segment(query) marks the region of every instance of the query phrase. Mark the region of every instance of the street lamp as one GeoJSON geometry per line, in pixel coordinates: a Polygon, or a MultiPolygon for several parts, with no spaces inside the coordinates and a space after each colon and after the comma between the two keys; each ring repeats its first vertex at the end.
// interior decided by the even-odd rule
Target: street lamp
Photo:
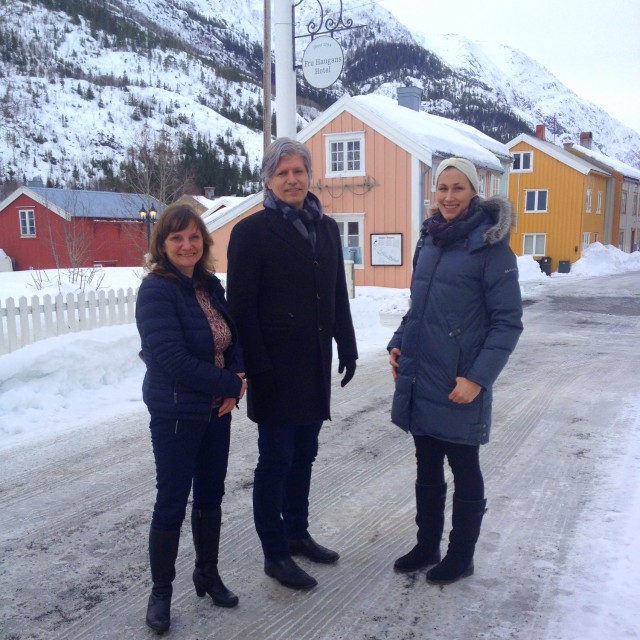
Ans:
{"type": "Polygon", "coordinates": [[[157,212],[153,204],[148,212],[143,206],[139,211],[142,221],[146,224],[147,230],[147,247],[150,248],[150,244],[151,226],[155,223],[157,216],[157,212]]]}

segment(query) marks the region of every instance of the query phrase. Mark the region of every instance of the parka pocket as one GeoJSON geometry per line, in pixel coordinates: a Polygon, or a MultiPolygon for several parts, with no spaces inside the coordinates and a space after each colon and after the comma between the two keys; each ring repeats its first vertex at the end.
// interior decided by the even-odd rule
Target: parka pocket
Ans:
{"type": "Polygon", "coordinates": [[[392,401],[391,416],[392,422],[406,431],[410,430],[411,422],[411,414],[413,403],[413,397],[415,386],[413,378],[408,376],[399,376],[396,381],[396,386],[392,401]]]}

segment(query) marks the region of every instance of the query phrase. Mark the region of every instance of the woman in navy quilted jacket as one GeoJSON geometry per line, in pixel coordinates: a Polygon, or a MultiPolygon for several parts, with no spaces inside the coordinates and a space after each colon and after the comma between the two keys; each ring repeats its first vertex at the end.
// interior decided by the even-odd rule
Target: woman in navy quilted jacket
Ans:
{"type": "Polygon", "coordinates": [[[424,222],[416,251],[411,286],[411,306],[388,346],[395,387],[392,409],[392,422],[413,435],[417,462],[416,501],[417,543],[410,552],[396,560],[394,567],[398,572],[410,572],[435,564],[427,573],[427,582],[447,585],[474,572],[473,557],[486,505],[484,483],[479,460],[480,445],[488,442],[491,423],[492,387],[516,345],[522,330],[522,307],[516,259],[508,244],[512,213],[510,202],[498,196],[483,201],[478,195],[478,177],[474,165],[466,159],[450,158],[440,163],[436,173],[436,198],[438,211],[424,222]],[[441,560],[440,546],[444,525],[446,490],[444,467],[445,456],[452,471],[454,484],[452,523],[446,557],[441,560]]]}
{"type": "Polygon", "coordinates": [[[235,327],[228,313],[222,285],[210,269],[212,241],[201,218],[189,206],[173,205],[165,210],[155,225],[145,267],[148,272],[139,289],[136,307],[136,320],[142,346],[141,355],[147,368],[143,384],[143,399],[149,410],[151,438],[155,460],[157,492],[149,534],[149,554],[153,586],[147,609],[146,624],[160,634],[169,629],[171,596],[181,527],[190,493],[193,488],[191,523],[196,557],[193,581],[197,595],[203,597],[207,592],[217,606],[232,607],[238,603],[238,597],[227,589],[220,578],[217,567],[221,520],[221,509],[230,443],[231,412],[245,392],[244,367],[235,327]]]}

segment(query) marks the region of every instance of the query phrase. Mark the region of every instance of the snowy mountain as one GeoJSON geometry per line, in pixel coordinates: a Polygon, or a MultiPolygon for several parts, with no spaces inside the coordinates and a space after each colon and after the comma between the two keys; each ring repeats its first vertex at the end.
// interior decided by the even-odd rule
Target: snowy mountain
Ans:
{"type": "MultiPolygon", "coordinates": [[[[160,142],[174,150],[181,164],[193,167],[188,182],[200,187],[217,184],[219,195],[241,193],[255,186],[255,169],[262,154],[262,0],[88,0],[4,0],[0,8],[0,182],[42,179],[46,185],[82,187],[123,188],[119,178],[125,167],[135,167],[141,147],[156,151],[160,142]]],[[[543,121],[556,142],[577,141],[579,131],[592,131],[597,149],[628,164],[640,166],[640,134],[619,123],[593,104],[579,99],[546,70],[515,49],[467,41],[454,35],[438,42],[428,42],[373,2],[345,4],[343,17],[359,28],[335,33],[345,49],[346,63],[342,78],[328,90],[315,90],[298,80],[300,127],[342,95],[376,92],[395,97],[395,88],[407,80],[422,87],[427,111],[469,123],[503,142],[543,121]]],[[[317,2],[302,2],[296,9],[296,35],[306,35],[309,22],[320,20],[317,2]]],[[[325,19],[337,16],[338,0],[325,1],[325,19]]],[[[297,38],[296,55],[299,60],[309,39],[297,38]]]]}

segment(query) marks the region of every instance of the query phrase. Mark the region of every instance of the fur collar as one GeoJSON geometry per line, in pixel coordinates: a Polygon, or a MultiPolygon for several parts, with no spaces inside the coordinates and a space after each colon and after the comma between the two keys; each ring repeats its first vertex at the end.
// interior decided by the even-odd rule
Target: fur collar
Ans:
{"type": "Polygon", "coordinates": [[[509,235],[511,226],[513,221],[513,210],[510,202],[505,198],[501,196],[494,196],[485,200],[481,200],[478,206],[488,214],[493,223],[483,234],[484,241],[488,244],[496,244],[509,235]]]}

